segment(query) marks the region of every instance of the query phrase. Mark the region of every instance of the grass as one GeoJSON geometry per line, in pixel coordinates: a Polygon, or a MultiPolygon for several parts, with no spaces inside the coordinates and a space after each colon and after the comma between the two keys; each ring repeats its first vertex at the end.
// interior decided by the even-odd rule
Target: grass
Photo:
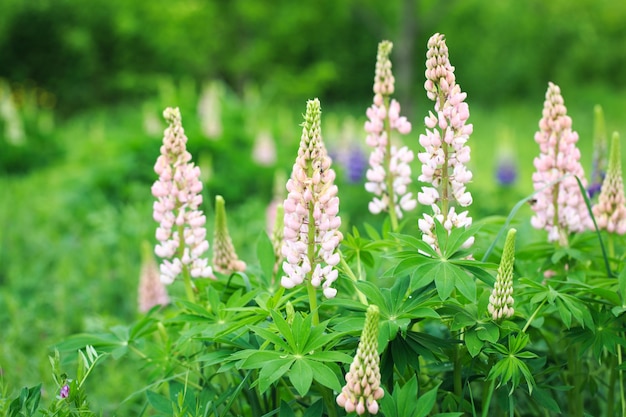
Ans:
{"type": "MultiPolygon", "coordinates": [[[[95,331],[136,319],[136,297],[141,241],[153,239],[155,224],[151,217],[152,200],[149,187],[156,177],[151,168],[158,154],[160,138],[142,132],[142,115],[134,106],[116,108],[87,111],[58,125],[53,137],[62,150],[63,157],[52,164],[31,171],[25,175],[0,177],[0,323],[3,330],[0,339],[0,379],[14,396],[22,386],[33,386],[40,382],[49,387],[52,383],[47,357],[52,346],[73,333],[95,331]]],[[[475,125],[471,140],[474,181],[470,187],[476,199],[471,211],[475,218],[491,214],[506,215],[518,200],[532,192],[532,161],[538,150],[533,138],[541,114],[542,102],[520,102],[497,108],[472,104],[470,97],[471,122],[475,125]],[[518,182],[509,189],[496,184],[494,173],[498,160],[508,149],[515,158],[519,169],[518,182]]],[[[252,180],[257,175],[268,178],[253,194],[244,186],[232,204],[227,203],[231,234],[243,260],[250,259],[258,235],[265,229],[265,208],[271,197],[271,170],[250,165],[249,157],[237,156],[242,148],[229,146],[229,140],[239,139],[250,150],[253,139],[241,131],[236,112],[245,110],[232,103],[225,128],[244,136],[222,140],[220,145],[201,139],[193,111],[182,112],[192,148],[209,153],[219,151],[212,156],[214,178],[231,178],[239,168],[252,180]],[[243,161],[225,170],[218,160],[226,156],[243,161]]],[[[592,88],[579,92],[563,92],[575,130],[579,131],[583,165],[589,175],[591,165],[593,121],[593,105],[603,104],[609,135],[614,129],[626,133],[626,122],[620,118],[626,108],[619,95],[602,88],[592,88]]],[[[94,408],[103,410],[104,415],[136,413],[140,403],[132,399],[120,407],[121,401],[142,385],[141,372],[130,361],[100,366],[90,381],[94,408]]],[[[377,219],[366,212],[365,205],[369,198],[360,185],[339,182],[343,216],[354,221],[377,223],[377,219]]],[[[283,126],[273,127],[280,137],[278,166],[285,170],[290,168],[299,137],[299,128],[295,121],[301,112],[298,108],[284,118],[283,126]]],[[[205,207],[211,236],[213,196],[224,186],[212,178],[205,189],[205,207]]],[[[417,137],[422,129],[420,121],[426,110],[418,108],[420,115],[413,118],[412,149],[418,151],[417,137]]],[[[330,149],[338,145],[332,141],[340,136],[335,127],[322,125],[330,149]]],[[[359,129],[364,118],[364,107],[351,113],[359,129]]],[[[322,118],[341,120],[346,113],[334,114],[332,109],[326,109],[322,118]]],[[[527,216],[531,210],[525,209],[518,217],[527,216]]],[[[54,397],[55,393],[47,392],[45,396],[54,397]]]]}

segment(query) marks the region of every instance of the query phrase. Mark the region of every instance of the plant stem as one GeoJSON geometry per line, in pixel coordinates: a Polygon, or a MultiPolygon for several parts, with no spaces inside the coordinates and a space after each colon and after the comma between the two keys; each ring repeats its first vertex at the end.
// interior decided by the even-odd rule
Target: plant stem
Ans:
{"type": "Polygon", "coordinates": [[[335,400],[333,393],[330,389],[325,386],[318,384],[319,385],[323,400],[325,404],[328,415],[328,417],[338,417],[337,410],[335,400]]]}
{"type": "Polygon", "coordinates": [[[584,407],[581,389],[583,384],[580,377],[581,375],[581,371],[579,366],[578,349],[570,347],[566,349],[567,351],[567,365],[570,376],[570,385],[572,385],[572,389],[568,391],[568,407],[570,411],[569,415],[576,417],[582,417],[584,407]]]}
{"type": "Polygon", "coordinates": [[[384,128],[387,138],[385,149],[384,162],[384,166],[386,174],[385,178],[387,191],[388,203],[388,208],[391,224],[392,232],[396,232],[398,228],[398,221],[395,208],[395,195],[393,183],[394,183],[394,176],[390,173],[391,153],[391,128],[389,120],[388,112],[390,101],[389,96],[384,96],[384,105],[387,110],[387,115],[384,119],[384,128]]]}
{"type": "Polygon", "coordinates": [[[525,333],[527,329],[534,319],[535,317],[538,313],[542,306],[546,303],[547,299],[544,299],[542,302],[533,313],[529,319],[522,330],[522,333],[525,333]]]}
{"type": "Polygon", "coordinates": [[[622,416],[626,416],[626,395],[624,391],[625,387],[624,386],[623,373],[622,366],[623,362],[621,346],[620,344],[617,345],[618,353],[618,361],[619,375],[620,397],[622,416]]]}
{"type": "MultiPolygon", "coordinates": [[[[495,379],[496,378],[492,379],[489,385],[488,389],[483,392],[483,397],[482,412],[481,416],[483,417],[487,417],[495,385],[495,379]]],[[[485,380],[485,386],[486,384],[487,380],[486,382],[485,380]]]]}
{"type": "Polygon", "coordinates": [[[319,316],[317,306],[317,290],[312,284],[309,279],[306,283],[308,296],[309,300],[310,313],[312,314],[312,325],[315,326],[319,324],[319,316]]]}
{"type": "MultiPolygon", "coordinates": [[[[340,262],[345,272],[355,284],[359,281],[359,279],[354,273],[348,265],[341,253],[340,256],[340,262]]],[[[363,293],[358,290],[355,285],[355,287],[357,296],[358,296],[360,302],[364,304],[364,305],[368,305],[367,299],[363,293]]]]}
{"type": "MultiPolygon", "coordinates": [[[[462,397],[463,393],[462,384],[462,367],[460,351],[462,344],[460,343],[454,347],[453,360],[453,380],[454,392],[457,397],[459,401],[459,407],[462,403],[462,397]]],[[[459,340],[460,342],[462,339],[462,330],[458,332],[459,340]]]]}
{"type": "MultiPolygon", "coordinates": [[[[607,411],[606,416],[614,416],[615,400],[615,392],[614,387],[616,382],[617,372],[617,368],[614,357],[611,358],[608,364],[609,370],[609,377],[607,399],[607,411]]],[[[618,347],[619,350],[619,344],[618,347]]]]}

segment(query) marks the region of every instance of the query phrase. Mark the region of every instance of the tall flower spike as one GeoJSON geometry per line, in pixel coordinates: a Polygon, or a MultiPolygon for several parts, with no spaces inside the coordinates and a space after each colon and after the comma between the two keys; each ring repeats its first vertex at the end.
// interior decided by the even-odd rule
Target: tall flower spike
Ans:
{"type": "MultiPolygon", "coordinates": [[[[473,130],[473,124],[465,124],[469,117],[469,107],[465,101],[467,94],[462,92],[459,85],[455,81],[454,67],[450,63],[444,36],[436,33],[429,39],[425,74],[426,78],[425,87],[428,98],[434,102],[435,114],[431,111],[425,119],[426,134],[421,134],[419,140],[425,151],[418,154],[418,158],[422,164],[422,173],[417,180],[428,184],[418,195],[419,203],[432,207],[433,215],[426,214],[418,223],[424,241],[428,243],[435,249],[439,249],[435,231],[435,219],[439,221],[450,234],[452,228],[471,227],[472,219],[466,210],[457,214],[455,206],[468,207],[473,201],[470,193],[466,189],[466,185],[472,178],[472,174],[466,166],[470,159],[470,149],[466,144],[473,130]]],[[[470,237],[462,247],[467,248],[473,244],[474,237],[470,237]]]]}
{"type": "Polygon", "coordinates": [[[152,308],[158,305],[164,306],[169,304],[170,300],[165,287],[160,278],[159,268],[153,256],[150,244],[144,240],[141,250],[141,256],[142,260],[140,272],[140,279],[138,293],[138,308],[139,312],[144,313],[148,311],[152,308]]]}
{"type": "Polygon", "coordinates": [[[349,413],[355,411],[359,416],[367,411],[371,414],[377,414],[379,409],[378,400],[384,396],[384,391],[380,385],[381,380],[378,351],[379,315],[379,308],[373,304],[368,307],[365,324],[357,350],[356,355],[345,378],[346,384],[336,399],[337,404],[342,407],[349,413]]]}
{"type": "Polygon", "coordinates": [[[534,228],[547,230],[549,243],[557,241],[564,246],[568,244],[568,236],[570,232],[580,232],[593,227],[584,199],[575,177],[579,178],[585,188],[586,182],[584,171],[579,161],[581,154],[576,145],[578,134],[571,129],[572,121],[567,112],[562,95],[558,86],[550,82],[546,95],[542,116],[539,125],[540,130],[535,134],[535,141],[540,145],[540,155],[533,160],[537,171],[533,174],[534,190],[545,189],[537,194],[535,203],[532,207],[536,214],[531,218],[531,223],[534,228]],[[561,179],[555,186],[547,185],[561,179]]]}
{"type": "Polygon", "coordinates": [[[606,174],[607,164],[607,141],[605,124],[603,111],[601,105],[596,105],[594,108],[594,129],[593,144],[592,171],[589,186],[587,190],[591,199],[597,194],[600,192],[602,184],[606,174]]]}
{"type": "Polygon", "coordinates": [[[320,123],[321,119],[320,103],[318,99],[308,100],[299,151],[290,178],[287,183],[288,196],[284,203],[284,238],[281,254],[284,256],[283,269],[286,275],[281,278],[281,285],[286,288],[292,288],[307,281],[314,287],[322,286],[324,295],[328,298],[334,297],[337,291],[331,286],[338,276],[338,272],[334,267],[341,261],[337,248],[343,237],[339,229],[342,220],[337,216],[339,208],[338,188],[334,184],[335,174],[322,139],[320,123]]]}
{"type": "Polygon", "coordinates": [[[513,303],[514,305],[513,292],[513,269],[515,257],[515,243],[516,229],[512,228],[508,232],[506,239],[500,264],[498,269],[497,278],[489,300],[488,310],[494,320],[499,320],[503,318],[509,318],[513,316],[514,312],[513,303]]]}
{"type": "Polygon", "coordinates": [[[405,146],[399,148],[391,144],[390,136],[393,130],[405,135],[411,132],[411,125],[405,117],[400,116],[400,104],[394,99],[389,99],[394,91],[394,79],[391,69],[391,62],[389,58],[392,48],[392,43],[388,41],[383,41],[378,44],[378,49],[374,87],[375,94],[372,106],[367,109],[368,120],[365,124],[365,130],[367,134],[366,144],[374,148],[369,159],[370,166],[366,174],[367,181],[365,187],[367,191],[376,195],[369,205],[370,213],[377,214],[383,211],[389,211],[393,229],[397,229],[397,219],[402,218],[403,212],[413,210],[417,205],[412,193],[408,191],[407,187],[411,182],[411,171],[410,164],[414,158],[414,153],[405,146]]]}
{"type": "Polygon", "coordinates": [[[229,274],[233,272],[241,272],[246,270],[246,262],[239,260],[234,247],[228,229],[224,197],[216,194],[215,205],[215,224],[213,246],[213,268],[220,273],[229,274]]]}
{"type": "Polygon", "coordinates": [[[602,184],[601,192],[597,204],[593,206],[592,210],[598,226],[598,228],[622,235],[626,233],[626,200],[624,190],[621,162],[620,141],[618,132],[614,132],[612,137],[610,155],[608,170],[602,184]]]}
{"type": "Polygon", "coordinates": [[[204,256],[209,247],[205,226],[206,218],[199,208],[202,202],[202,184],[199,179],[200,169],[191,162],[191,155],[186,149],[187,138],[181,123],[181,116],[178,108],[167,108],[164,112],[164,116],[169,125],[165,131],[161,151],[154,168],[159,177],[152,187],[152,193],[157,199],[153,207],[153,217],[159,224],[155,235],[159,242],[155,248],[156,255],[163,259],[160,267],[162,283],[171,284],[183,271],[195,278],[214,278],[212,270],[204,256]]]}

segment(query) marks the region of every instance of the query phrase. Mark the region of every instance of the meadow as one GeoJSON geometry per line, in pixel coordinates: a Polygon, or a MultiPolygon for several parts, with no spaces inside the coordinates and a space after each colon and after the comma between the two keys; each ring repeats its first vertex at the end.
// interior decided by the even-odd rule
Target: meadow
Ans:
{"type": "MultiPolygon", "coordinates": [[[[512,3],[480,15],[478,22],[493,30],[495,20],[506,37],[500,46],[469,52],[474,41],[463,36],[464,17],[482,9],[479,2],[466,2],[433,23],[424,23],[420,33],[436,26],[449,30],[448,45],[460,87],[468,86],[471,159],[466,163],[473,176],[466,185],[474,200],[468,209],[474,225],[445,230],[441,222],[433,225],[439,248],[427,245],[420,222],[432,207],[420,203],[397,223],[388,212],[373,214],[367,204],[373,197],[365,188],[370,151],[364,127],[371,94],[377,38],[374,30],[354,44],[354,67],[333,62],[316,48],[318,62],[298,74],[309,51],[305,42],[291,45],[282,61],[272,52],[298,24],[311,25],[307,13],[322,15],[336,6],[326,4],[273,28],[239,59],[204,40],[200,43],[223,61],[209,64],[213,76],[207,78],[202,68],[207,64],[183,42],[173,56],[188,59],[164,75],[159,65],[171,59],[150,51],[175,50],[178,39],[166,30],[151,38],[138,28],[166,20],[155,5],[124,6],[120,3],[111,29],[127,51],[104,72],[95,69],[109,62],[93,51],[106,51],[108,39],[86,36],[105,21],[105,13],[88,16],[78,8],[71,17],[85,26],[69,35],[67,54],[90,53],[76,72],[103,82],[91,84],[51,72],[39,82],[0,80],[0,416],[62,415],[310,417],[354,415],[354,411],[336,401],[354,356],[367,349],[385,394],[372,409],[355,412],[395,416],[613,416],[625,414],[623,363],[626,278],[623,266],[624,236],[592,229],[568,235],[568,242],[548,242],[546,231],[531,227],[532,205],[539,194],[533,184],[534,162],[540,151],[535,139],[549,81],[559,84],[574,129],[579,135],[580,162],[588,182],[594,170],[597,134],[625,133],[626,89],[620,75],[608,77],[623,57],[597,47],[600,37],[582,37],[561,20],[554,21],[556,35],[541,43],[541,21],[525,16],[519,23],[539,52],[534,56],[505,25],[517,21],[512,3]],[[210,260],[216,250],[216,195],[225,199],[229,238],[246,270],[215,271],[216,280],[194,280],[195,292],[190,290],[186,269],[169,287],[170,305],[139,312],[139,283],[146,265],[154,260],[155,232],[153,184],[159,178],[154,169],[168,124],[162,114],[167,107],[179,107],[192,160],[199,168],[210,260]],[[272,245],[275,237],[267,223],[276,202],[288,198],[286,185],[305,129],[312,126],[306,109],[319,90],[321,105],[321,135],[336,173],[342,236],[335,298],[317,297],[309,275],[307,285],[281,288],[282,267],[272,245]],[[492,289],[502,274],[510,276],[516,308],[512,317],[492,317],[488,311],[492,289]],[[551,72],[542,58],[556,53],[558,36],[586,43],[551,72]],[[132,54],[142,48],[154,73],[145,75],[132,54]],[[497,61],[507,44],[522,50],[516,59],[497,61]],[[275,71],[261,72],[259,62],[275,62],[275,71]],[[343,91],[335,91],[350,74],[355,76],[343,91]],[[515,237],[515,251],[505,249],[509,236],[515,237]],[[492,76],[499,61],[505,77],[492,76]],[[470,236],[475,240],[470,250],[462,245],[470,236]],[[596,118],[597,105],[602,107],[604,122],[596,118]],[[597,62],[589,59],[590,50],[598,52],[597,62]],[[111,99],[123,89],[124,100],[111,99]]],[[[413,129],[400,142],[415,153],[408,191],[420,193],[420,135],[426,133],[425,118],[434,107],[422,87],[423,58],[418,57],[413,85],[399,83],[395,93],[413,129]]],[[[220,15],[191,2],[171,16],[174,23],[189,24],[220,15]]],[[[252,22],[251,32],[272,16],[262,7],[248,9],[231,6],[227,16],[252,22]]],[[[611,1],[597,7],[597,16],[617,39],[611,1]]],[[[385,6],[383,18],[396,23],[397,7],[367,4],[364,19],[385,6]]],[[[330,19],[339,26],[356,3],[348,2],[330,19]]],[[[0,42],[8,38],[9,13],[0,18],[0,42]]],[[[554,2],[546,16],[560,16],[567,2],[554,2]]],[[[419,2],[423,16],[437,16],[437,6],[419,2]]],[[[598,33],[581,18],[576,20],[587,35],[598,33]]],[[[242,49],[248,46],[244,37],[235,40],[242,49]]],[[[0,59],[8,56],[0,43],[0,59]]],[[[321,35],[317,42],[333,43],[321,35]]]]}

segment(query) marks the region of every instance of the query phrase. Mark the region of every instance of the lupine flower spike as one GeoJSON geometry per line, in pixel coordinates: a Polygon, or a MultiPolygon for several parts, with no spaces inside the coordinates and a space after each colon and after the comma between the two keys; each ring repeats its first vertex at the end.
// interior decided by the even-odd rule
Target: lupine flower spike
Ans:
{"type": "Polygon", "coordinates": [[[202,202],[202,184],[199,179],[200,169],[191,162],[191,155],[186,149],[187,138],[181,123],[181,116],[178,108],[167,108],[163,114],[169,125],[164,132],[163,144],[154,169],[159,178],[152,187],[152,194],[158,199],[154,204],[153,218],[159,223],[155,236],[159,242],[155,248],[155,254],[163,259],[160,267],[161,281],[166,284],[171,284],[179,275],[184,274],[188,294],[192,287],[189,277],[198,278],[214,278],[212,270],[204,254],[209,248],[205,226],[206,218],[199,208],[202,202]]]}
{"type": "Polygon", "coordinates": [[[337,404],[345,409],[348,413],[356,411],[359,416],[367,412],[371,414],[377,414],[379,409],[378,401],[384,396],[384,391],[380,384],[381,380],[378,351],[379,315],[379,308],[375,305],[370,305],[367,311],[365,324],[357,350],[356,355],[345,378],[346,384],[336,399],[337,404]]]}
{"type": "Polygon", "coordinates": [[[154,258],[152,252],[152,248],[146,240],[142,245],[141,256],[142,260],[140,272],[140,280],[138,292],[138,308],[139,312],[144,313],[148,311],[155,306],[159,305],[163,306],[168,305],[170,301],[165,285],[161,282],[160,277],[159,267],[154,258]]]}
{"type": "Polygon", "coordinates": [[[534,190],[546,189],[536,195],[536,202],[532,207],[536,214],[531,219],[531,223],[534,228],[547,230],[549,242],[558,242],[565,247],[568,243],[568,236],[570,232],[580,232],[593,227],[584,199],[574,175],[580,179],[585,188],[586,182],[584,171],[579,161],[581,154],[576,145],[578,134],[571,129],[572,121],[567,112],[559,87],[550,81],[544,104],[543,115],[539,123],[540,130],[535,134],[535,141],[540,145],[540,155],[534,159],[534,164],[537,171],[533,174],[534,190]],[[547,185],[561,179],[555,186],[547,185]]]}
{"type": "Polygon", "coordinates": [[[626,233],[626,200],[624,190],[621,162],[620,141],[618,132],[614,132],[612,137],[608,170],[602,184],[601,192],[597,203],[593,206],[592,210],[599,229],[604,229],[612,233],[616,233],[622,235],[626,233]]]}
{"type": "MultiPolygon", "coordinates": [[[[331,286],[338,276],[338,272],[335,266],[341,261],[337,248],[343,237],[339,229],[342,220],[337,216],[339,208],[338,188],[334,184],[335,174],[322,139],[320,126],[321,116],[320,103],[318,99],[308,101],[298,155],[287,185],[288,196],[284,203],[284,239],[281,253],[284,257],[283,268],[285,275],[281,280],[281,285],[286,288],[292,288],[305,282],[315,288],[322,287],[324,295],[328,298],[335,297],[337,290],[331,286]]],[[[315,299],[310,297],[312,304],[315,299]]]]}
{"type": "Polygon", "coordinates": [[[408,191],[407,187],[411,182],[411,169],[409,164],[414,160],[414,153],[405,146],[399,148],[391,143],[391,134],[393,130],[405,135],[411,132],[411,125],[405,117],[400,116],[400,104],[394,99],[390,98],[394,91],[394,79],[391,69],[392,65],[389,58],[392,48],[392,43],[388,41],[382,41],[378,46],[378,50],[375,75],[373,104],[366,111],[368,121],[364,124],[367,135],[366,144],[374,148],[369,159],[370,167],[366,174],[367,181],[365,187],[367,191],[376,195],[369,205],[369,211],[375,215],[383,211],[389,211],[393,230],[397,229],[397,219],[403,218],[403,211],[411,211],[417,206],[412,193],[408,191]]]}
{"type": "Polygon", "coordinates": [[[227,225],[227,219],[225,205],[225,201],[222,196],[217,195],[215,202],[215,224],[213,246],[213,268],[217,271],[224,274],[229,274],[233,272],[240,272],[245,271],[246,267],[245,262],[239,260],[232,242],[227,225]]]}
{"type": "Polygon", "coordinates": [[[587,190],[591,199],[600,192],[604,178],[605,178],[607,166],[607,139],[603,110],[599,104],[594,107],[594,129],[593,144],[592,171],[589,186],[587,190]]]}
{"type": "Polygon", "coordinates": [[[506,239],[500,264],[498,269],[497,278],[489,300],[488,310],[494,320],[499,320],[503,318],[509,318],[513,316],[514,312],[513,303],[514,305],[513,290],[513,269],[515,257],[515,243],[516,229],[512,228],[508,233],[506,239]]]}
{"type": "MultiPolygon", "coordinates": [[[[425,74],[426,78],[425,87],[429,99],[435,102],[434,108],[425,119],[426,134],[421,134],[419,140],[425,151],[417,154],[422,166],[422,172],[418,179],[427,184],[418,195],[419,203],[432,207],[433,215],[426,214],[418,223],[424,241],[430,244],[436,250],[440,250],[435,233],[435,218],[439,221],[450,234],[452,228],[471,227],[472,220],[467,211],[456,213],[456,206],[464,208],[472,204],[472,196],[466,189],[466,185],[472,178],[472,174],[466,166],[470,159],[470,149],[466,144],[473,130],[472,124],[465,124],[469,117],[469,107],[465,101],[467,94],[462,92],[455,80],[454,68],[450,63],[444,36],[436,33],[429,39],[425,74]]],[[[474,237],[470,237],[462,246],[467,249],[474,243],[474,237]]]]}

